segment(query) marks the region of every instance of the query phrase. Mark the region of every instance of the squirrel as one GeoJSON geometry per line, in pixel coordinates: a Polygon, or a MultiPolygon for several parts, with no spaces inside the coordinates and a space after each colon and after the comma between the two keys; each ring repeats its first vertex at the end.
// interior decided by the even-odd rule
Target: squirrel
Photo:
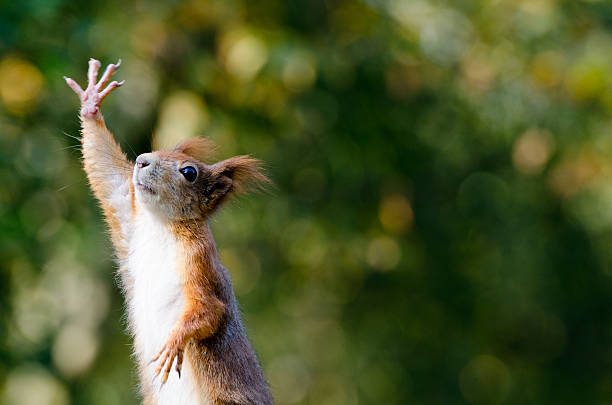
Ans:
{"type": "Polygon", "coordinates": [[[242,322],[228,271],[220,262],[208,221],[211,215],[232,195],[265,185],[269,180],[263,172],[260,161],[245,155],[232,157],[211,165],[203,163],[211,154],[213,143],[205,138],[193,138],[181,143],[171,150],[161,150],[139,155],[134,164],[130,162],[106,126],[100,110],[101,103],[106,96],[125,82],[109,81],[121,62],[109,65],[97,83],[101,62],[90,58],[88,69],[88,85],[84,90],[72,79],[63,77],[80,99],[81,138],[84,169],[94,194],[102,208],[118,261],[121,286],[127,301],[128,328],[133,336],[142,397],[144,405],[193,404],[273,404],[272,396],[242,322]]]}

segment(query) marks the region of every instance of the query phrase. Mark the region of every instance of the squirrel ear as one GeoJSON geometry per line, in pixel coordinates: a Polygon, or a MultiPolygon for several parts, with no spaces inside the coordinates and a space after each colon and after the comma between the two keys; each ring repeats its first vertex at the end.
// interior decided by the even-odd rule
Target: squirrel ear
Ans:
{"type": "Polygon", "coordinates": [[[172,151],[183,153],[188,155],[200,161],[204,161],[208,159],[213,155],[215,151],[215,147],[214,142],[207,138],[195,137],[197,138],[191,138],[181,142],[172,151]]]}
{"type": "Polygon", "coordinates": [[[217,184],[215,192],[217,198],[225,195],[230,192],[241,194],[251,190],[259,190],[263,189],[265,185],[271,183],[269,179],[264,173],[262,166],[262,162],[258,159],[252,158],[247,155],[233,157],[222,161],[210,166],[211,172],[216,180],[217,184]]]}

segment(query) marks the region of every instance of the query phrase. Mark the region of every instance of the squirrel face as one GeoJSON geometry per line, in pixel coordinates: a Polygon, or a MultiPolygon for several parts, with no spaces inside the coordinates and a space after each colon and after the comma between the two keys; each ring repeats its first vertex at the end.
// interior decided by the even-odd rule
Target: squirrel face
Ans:
{"type": "Polygon", "coordinates": [[[169,151],[159,151],[140,155],[136,160],[133,176],[133,184],[137,201],[151,211],[168,220],[179,219],[193,219],[205,216],[207,203],[209,202],[211,192],[214,186],[211,182],[210,172],[206,166],[192,157],[179,152],[169,151]]]}
{"type": "Polygon", "coordinates": [[[193,156],[203,156],[204,145],[211,145],[199,137],[178,145],[175,149],[142,154],[136,160],[132,180],[137,202],[161,218],[170,221],[192,220],[205,219],[218,207],[223,203],[231,192],[238,193],[263,184],[269,181],[262,172],[258,160],[245,156],[236,156],[212,165],[206,165],[193,156]]]}

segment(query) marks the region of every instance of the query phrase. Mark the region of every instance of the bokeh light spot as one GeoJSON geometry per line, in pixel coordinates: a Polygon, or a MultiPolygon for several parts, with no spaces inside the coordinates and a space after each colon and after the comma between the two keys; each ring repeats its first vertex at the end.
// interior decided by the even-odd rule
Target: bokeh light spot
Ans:
{"type": "Polygon", "coordinates": [[[14,370],[8,375],[2,396],[2,404],[7,405],[69,405],[69,399],[67,390],[60,381],[55,378],[45,369],[39,366],[29,365],[14,370]]]}
{"type": "Polygon", "coordinates": [[[400,234],[409,230],[413,224],[414,216],[411,204],[405,196],[399,195],[391,195],[384,198],[379,209],[379,219],[384,229],[388,232],[395,234],[400,234]]]}
{"type": "Polygon", "coordinates": [[[596,98],[607,88],[607,78],[609,74],[608,70],[602,62],[596,61],[580,61],[571,68],[567,74],[565,85],[568,92],[576,101],[583,101],[596,98]]]}
{"type": "Polygon", "coordinates": [[[593,153],[588,151],[584,151],[579,153],[571,154],[562,159],[553,169],[549,175],[549,183],[552,189],[558,194],[564,197],[570,197],[580,192],[602,174],[602,168],[604,164],[601,159],[593,153]]]}
{"type": "Polygon", "coordinates": [[[99,344],[96,335],[89,329],[77,324],[64,326],[57,335],[53,344],[52,351],[53,362],[65,377],[75,377],[87,371],[92,364],[97,354],[99,344]]]}
{"type": "Polygon", "coordinates": [[[491,49],[482,45],[477,45],[464,54],[461,60],[462,77],[465,83],[466,92],[471,93],[481,93],[486,91],[492,86],[493,82],[497,75],[497,71],[491,56],[491,49]]]}
{"type": "Polygon", "coordinates": [[[516,141],[513,148],[512,158],[515,168],[522,173],[528,175],[536,174],[540,172],[549,159],[553,148],[553,139],[550,133],[545,130],[533,129],[529,129],[520,136],[516,141]]]}
{"type": "Polygon", "coordinates": [[[197,94],[186,91],[179,91],[166,98],[162,104],[160,114],[159,121],[153,137],[153,149],[172,148],[182,140],[196,136],[207,126],[209,119],[208,112],[205,103],[197,94]]]}
{"type": "Polygon", "coordinates": [[[40,94],[43,88],[43,77],[41,73],[34,65],[27,61],[13,56],[6,56],[0,63],[0,97],[6,109],[10,112],[16,115],[21,115],[27,112],[33,108],[39,100],[40,94]]]}
{"type": "Polygon", "coordinates": [[[293,52],[288,56],[282,71],[282,78],[283,82],[288,89],[297,92],[302,91],[312,86],[316,78],[316,62],[314,56],[307,52],[301,51],[293,52]]]}
{"type": "Polygon", "coordinates": [[[401,250],[397,242],[392,238],[383,236],[374,239],[369,243],[367,251],[367,262],[375,269],[383,271],[391,270],[397,266],[401,258],[401,250]]]}
{"type": "Polygon", "coordinates": [[[252,79],[266,63],[268,54],[266,44],[260,39],[252,35],[244,34],[236,39],[234,35],[229,35],[222,43],[223,52],[225,56],[225,66],[228,72],[241,81],[247,81],[252,79]]]}

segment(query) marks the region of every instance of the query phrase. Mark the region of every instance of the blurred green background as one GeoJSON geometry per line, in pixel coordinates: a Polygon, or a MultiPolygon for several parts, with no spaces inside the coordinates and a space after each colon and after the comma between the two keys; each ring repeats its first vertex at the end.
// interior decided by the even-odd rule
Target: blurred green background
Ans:
{"type": "Polygon", "coordinates": [[[77,99],[61,78],[65,74],[84,84],[89,56],[109,63],[124,59],[117,77],[127,83],[104,102],[105,119],[131,158],[154,147],[170,146],[186,136],[206,135],[219,144],[219,159],[246,152],[264,160],[276,185],[269,192],[240,199],[214,218],[213,225],[222,260],[231,271],[247,327],[278,404],[612,404],[612,5],[611,1],[547,0],[367,0],[258,1],[234,0],[153,2],[28,0],[0,2],[0,404],[138,404],[135,375],[123,309],[103,220],[86,183],[79,158],[77,99]]]}

